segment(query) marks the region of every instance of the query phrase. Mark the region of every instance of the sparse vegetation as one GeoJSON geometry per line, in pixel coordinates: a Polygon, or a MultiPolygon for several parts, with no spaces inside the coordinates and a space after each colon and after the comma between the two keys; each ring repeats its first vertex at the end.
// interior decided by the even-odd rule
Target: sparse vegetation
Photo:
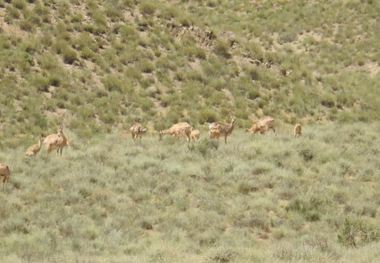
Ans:
{"type": "Polygon", "coordinates": [[[204,138],[188,146],[174,138],[158,141],[156,136],[147,136],[137,144],[130,137],[126,140],[117,133],[98,136],[90,140],[73,138],[76,143],[61,156],[51,155],[47,160],[42,154],[30,160],[23,157],[24,148],[20,147],[0,153],[0,159],[12,167],[12,176],[4,191],[0,191],[0,247],[0,256],[4,262],[39,262],[55,260],[66,262],[90,260],[96,262],[113,260],[118,261],[151,262],[159,259],[166,262],[351,262],[360,263],[375,262],[379,255],[379,175],[376,171],[380,165],[377,154],[380,150],[379,124],[329,125],[308,127],[301,138],[294,140],[291,125],[283,126],[277,135],[270,134],[253,138],[237,129],[227,144],[204,138]],[[298,153],[306,146],[313,150],[314,158],[306,159],[298,153]]]}
{"type": "Polygon", "coordinates": [[[379,179],[380,60],[378,31],[380,2],[367,0],[327,1],[275,0],[271,1],[221,0],[198,1],[130,0],[72,0],[54,1],[32,0],[0,1],[0,162],[8,164],[12,174],[4,190],[0,192],[0,262],[351,262],[360,263],[375,262],[380,258],[379,227],[379,179]],[[50,133],[63,123],[71,145],[61,156],[41,154],[26,159],[23,152],[42,134],[50,133]],[[158,141],[152,127],[157,131],[185,121],[200,129],[201,139],[187,144],[172,138],[158,141]],[[236,117],[236,127],[227,145],[207,138],[206,123],[228,121],[230,116],[236,117]],[[241,131],[263,116],[272,116],[276,121],[276,134],[250,136],[241,131]],[[134,142],[120,135],[136,120],[141,121],[147,132],[143,140],[134,142]],[[302,136],[293,139],[293,126],[298,122],[302,123],[302,136]]]}
{"type": "MultiPolygon", "coordinates": [[[[107,3],[97,0],[55,2],[53,1],[1,1],[0,10],[5,24],[0,34],[1,53],[0,58],[1,75],[0,86],[5,98],[15,101],[17,105],[25,105],[32,96],[36,106],[22,113],[22,119],[46,118],[49,126],[61,122],[62,116],[56,113],[57,106],[65,110],[66,125],[73,128],[78,135],[94,136],[74,123],[86,122],[90,126],[97,126],[100,132],[108,130],[108,124],[128,126],[126,112],[137,112],[153,126],[154,116],[161,111],[169,119],[181,121],[182,109],[186,108],[193,124],[216,121],[227,113],[233,111],[238,121],[248,128],[249,120],[269,115],[284,122],[325,120],[350,121],[370,121],[379,118],[379,56],[376,48],[379,43],[376,33],[377,17],[379,5],[376,1],[348,1],[341,5],[322,1],[304,4],[299,1],[260,1],[256,5],[246,1],[180,1],[174,5],[166,1],[114,1],[107,3]],[[77,106],[89,104],[102,106],[96,107],[94,115],[103,117],[95,119],[78,113],[77,106]],[[142,99],[149,87],[160,87],[160,94],[142,99]],[[121,97],[118,111],[111,111],[103,105],[113,105],[114,96],[121,97]],[[63,99],[55,92],[64,88],[69,98],[80,97],[81,103],[74,99],[63,99]],[[18,96],[21,91],[28,92],[28,96],[18,96]],[[333,9],[339,9],[339,17],[333,13],[333,9]]],[[[19,122],[20,129],[13,129],[14,114],[3,113],[1,117],[1,133],[6,137],[14,137],[28,127],[27,121],[19,122]]],[[[33,134],[22,134],[31,138],[39,135],[43,127],[36,127],[33,134]]],[[[0,146],[11,146],[8,140],[0,140],[0,146]]]]}

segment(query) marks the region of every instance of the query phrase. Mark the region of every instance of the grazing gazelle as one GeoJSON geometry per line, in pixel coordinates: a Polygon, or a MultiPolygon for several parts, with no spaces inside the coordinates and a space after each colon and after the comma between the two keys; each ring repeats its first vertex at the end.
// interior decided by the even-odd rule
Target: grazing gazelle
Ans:
{"type": "Polygon", "coordinates": [[[251,128],[246,130],[247,131],[252,133],[255,134],[259,132],[261,133],[259,134],[265,134],[268,130],[272,129],[274,133],[275,131],[274,124],[274,120],[272,117],[266,116],[268,117],[264,117],[253,123],[251,128]]]}
{"type": "Polygon", "coordinates": [[[34,144],[27,148],[27,149],[25,153],[25,155],[29,157],[37,155],[40,151],[42,144],[42,143],[44,139],[42,135],[41,135],[37,144],[34,144]]]}
{"type": "Polygon", "coordinates": [[[181,122],[171,126],[169,129],[159,131],[159,139],[161,140],[164,134],[165,135],[170,135],[178,138],[182,137],[186,137],[187,141],[190,142],[190,137],[192,129],[192,126],[186,122],[181,122]]]}
{"type": "Polygon", "coordinates": [[[196,141],[199,140],[200,136],[200,131],[197,129],[192,129],[191,133],[190,134],[190,138],[192,141],[196,141]]]}

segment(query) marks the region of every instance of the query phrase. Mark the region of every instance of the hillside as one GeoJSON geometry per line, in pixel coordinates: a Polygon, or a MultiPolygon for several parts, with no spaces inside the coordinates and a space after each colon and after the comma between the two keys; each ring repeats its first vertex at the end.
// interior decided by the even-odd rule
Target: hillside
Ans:
{"type": "Polygon", "coordinates": [[[339,263],[376,263],[380,257],[380,86],[380,0],[119,0],[0,0],[0,162],[9,165],[12,174],[5,188],[0,184],[0,263],[37,262],[169,262],[240,263],[244,262],[339,263]],[[53,153],[48,156],[45,149],[32,158],[25,157],[25,149],[40,137],[54,132],[61,123],[70,143],[61,157],[53,153]],[[167,137],[159,141],[157,131],[178,121],[187,121],[201,131],[201,140],[190,143],[167,137]],[[225,122],[236,116],[237,124],[227,143],[207,138],[206,124],[215,120],[225,122]],[[242,131],[252,120],[268,114],[275,119],[276,133],[251,135],[242,131]],[[142,140],[135,143],[126,131],[136,119],[149,129],[142,140]],[[299,138],[292,137],[292,128],[297,121],[303,124],[303,135],[299,138]]]}
{"type": "Polygon", "coordinates": [[[0,136],[2,145],[14,146],[24,141],[29,141],[42,132],[54,130],[56,124],[63,122],[70,130],[83,137],[89,137],[100,132],[110,131],[114,127],[125,128],[138,118],[152,128],[159,128],[180,120],[190,121],[194,126],[213,120],[226,120],[231,116],[236,116],[240,127],[247,127],[252,119],[269,114],[286,123],[337,120],[345,122],[354,120],[367,121],[379,119],[380,47],[379,18],[380,2],[367,0],[327,1],[245,1],[214,0],[202,1],[136,1],[132,0],[108,1],[89,0],[45,1],[22,0],[6,1],[0,0],[0,90],[0,136]]]}

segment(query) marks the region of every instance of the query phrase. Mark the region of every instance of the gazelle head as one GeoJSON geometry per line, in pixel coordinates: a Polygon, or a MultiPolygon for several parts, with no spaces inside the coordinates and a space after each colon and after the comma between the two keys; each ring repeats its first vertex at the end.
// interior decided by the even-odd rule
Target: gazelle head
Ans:
{"type": "Polygon", "coordinates": [[[63,125],[62,124],[58,127],[57,132],[60,134],[64,133],[63,132],[63,125]]]}

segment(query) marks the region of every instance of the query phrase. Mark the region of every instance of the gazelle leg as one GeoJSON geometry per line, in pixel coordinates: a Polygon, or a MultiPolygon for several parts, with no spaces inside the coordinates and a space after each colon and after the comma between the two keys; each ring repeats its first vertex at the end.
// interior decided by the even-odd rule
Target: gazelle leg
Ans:
{"type": "Polygon", "coordinates": [[[48,156],[52,150],[52,148],[50,147],[48,147],[46,153],[46,157],[48,157],[48,156]]]}

